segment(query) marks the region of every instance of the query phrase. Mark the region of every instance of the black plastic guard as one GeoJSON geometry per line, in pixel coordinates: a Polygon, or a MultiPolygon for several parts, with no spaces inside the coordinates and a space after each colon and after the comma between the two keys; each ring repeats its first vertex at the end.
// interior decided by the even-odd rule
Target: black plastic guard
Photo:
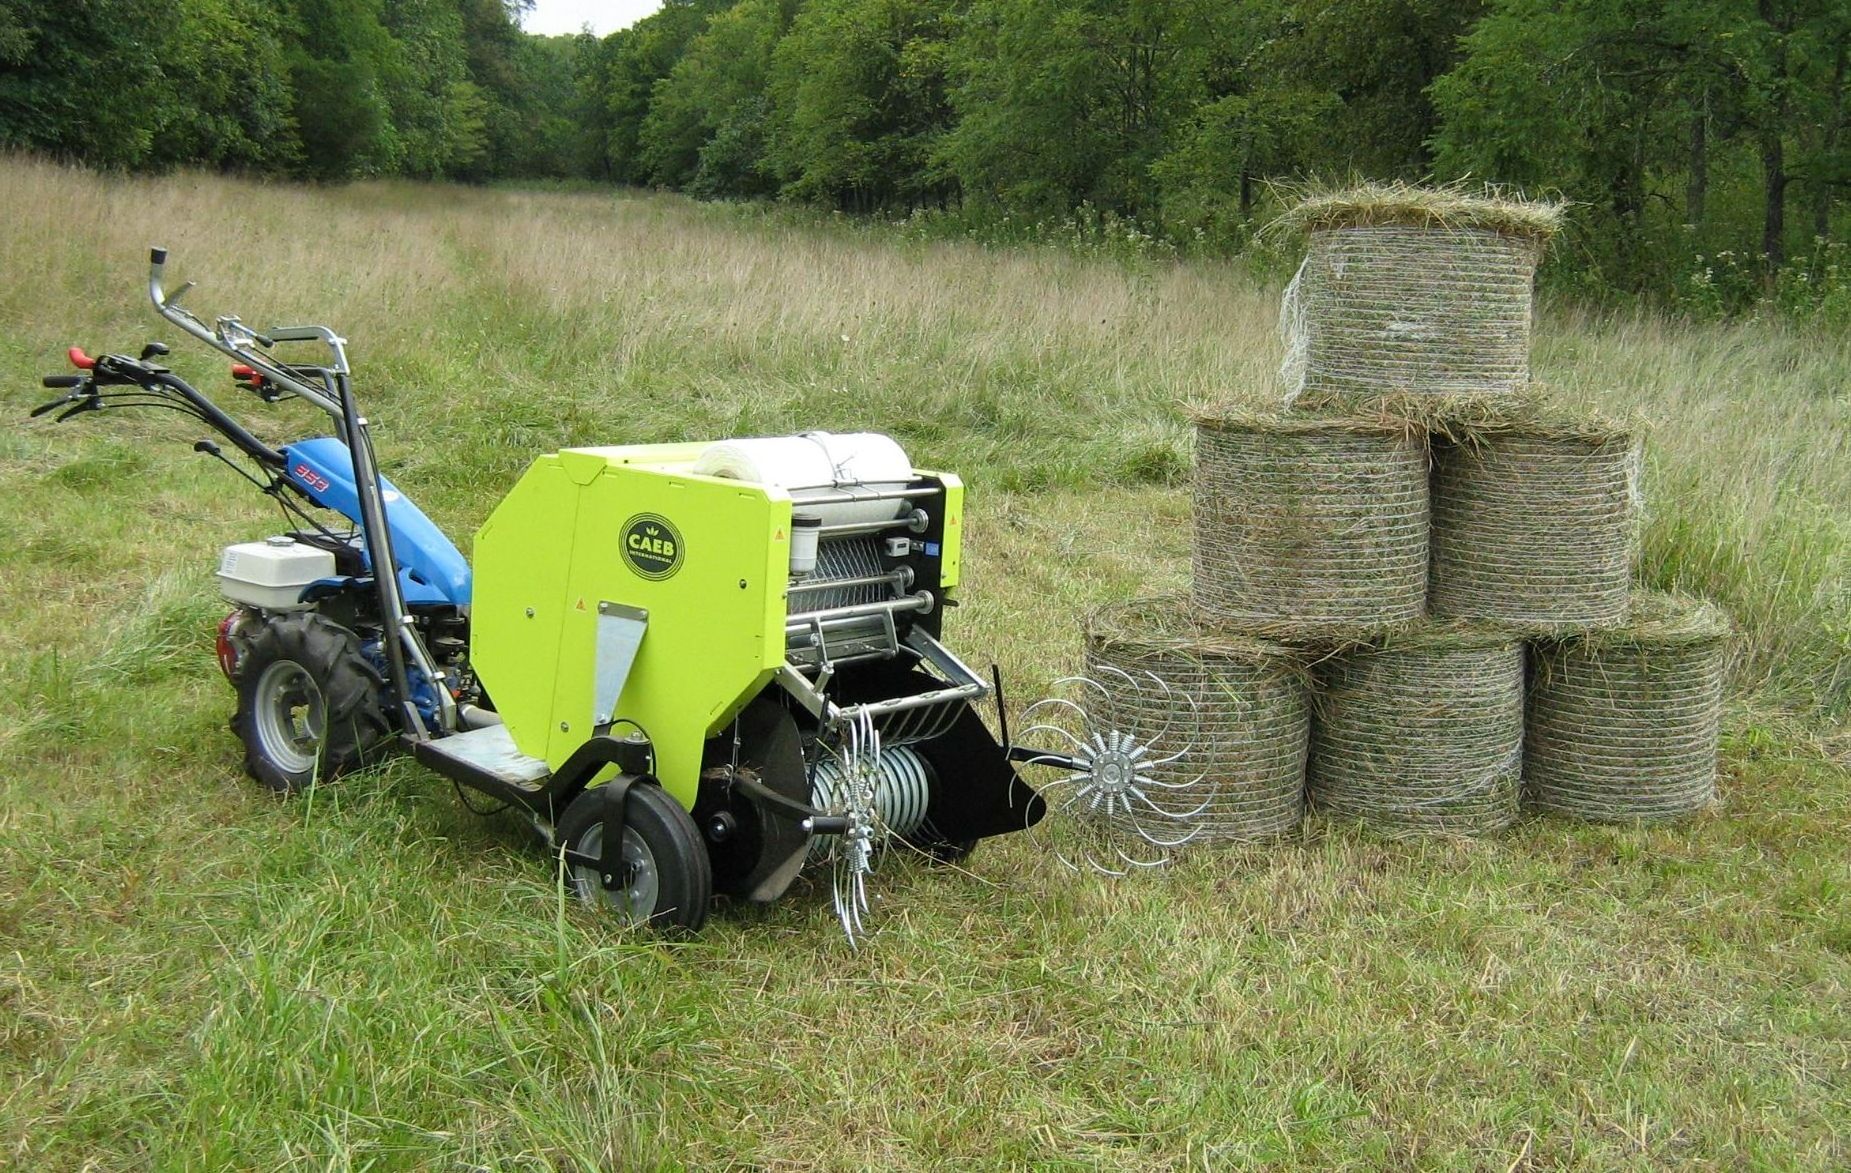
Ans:
{"type": "Polygon", "coordinates": [[[914,838],[925,844],[940,842],[951,844],[1024,830],[1039,822],[1046,812],[1046,802],[1016,774],[1005,753],[973,707],[966,705],[946,734],[912,746],[927,762],[935,775],[924,825],[914,838]]]}
{"type": "MultiPolygon", "coordinates": [[[[967,704],[944,735],[911,746],[924,758],[934,774],[925,823],[912,838],[919,846],[948,845],[1023,830],[1039,822],[1047,810],[1044,800],[1018,776],[1003,749],[973,707],[967,704]]],[[[847,704],[912,695],[944,687],[944,681],[896,660],[846,667],[838,678],[838,703],[847,704]]]]}
{"type": "Polygon", "coordinates": [[[716,892],[760,902],[775,900],[790,885],[803,864],[809,841],[799,815],[761,803],[745,788],[728,783],[734,761],[769,790],[806,809],[810,797],[800,732],[794,719],[774,695],[765,692],[748,704],[735,721],[705,746],[701,781],[693,816],[708,846],[716,892]],[[709,829],[717,815],[731,819],[732,833],[720,842],[709,829]]]}

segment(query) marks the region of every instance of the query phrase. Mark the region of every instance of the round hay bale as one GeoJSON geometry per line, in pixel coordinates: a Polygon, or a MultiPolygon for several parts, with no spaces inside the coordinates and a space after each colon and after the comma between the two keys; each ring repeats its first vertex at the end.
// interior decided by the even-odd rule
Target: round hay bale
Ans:
{"type": "Polygon", "coordinates": [[[1528,381],[1534,275],[1546,241],[1561,223],[1560,207],[1502,197],[1390,184],[1313,195],[1282,216],[1279,225],[1309,232],[1307,256],[1287,290],[1279,326],[1287,354],[1280,373],[1288,403],[1304,392],[1345,395],[1402,391],[1435,395],[1519,391],[1528,381]]]}
{"type": "Polygon", "coordinates": [[[1642,503],[1640,489],[1643,449],[1637,432],[1591,428],[1587,432],[1497,431],[1433,444],[1430,612],[1437,618],[1494,620],[1542,633],[1620,623],[1627,612],[1642,503]]]}
{"type": "Polygon", "coordinates": [[[1325,662],[1316,670],[1321,688],[1315,711],[1309,767],[1309,795],[1312,805],[1334,817],[1357,820],[1385,834],[1486,834],[1506,827],[1518,817],[1523,727],[1523,645],[1510,634],[1457,625],[1427,626],[1383,643],[1352,649],[1325,662]]]}
{"type": "Polygon", "coordinates": [[[1533,807],[1599,821],[1622,822],[1662,820],[1686,815],[1710,805],[1716,798],[1717,754],[1730,622],[1713,603],[1643,591],[1635,601],[1631,617],[1625,627],[1541,644],[1534,651],[1527,719],[1525,774],[1527,799],[1533,807]]]}
{"type": "Polygon", "coordinates": [[[1425,435],[1366,422],[1334,418],[1263,416],[1226,413],[1199,415],[1194,490],[1194,602],[1205,617],[1282,638],[1316,638],[1338,632],[1367,633],[1417,618],[1423,613],[1428,571],[1428,455],[1425,435]]]}
{"type": "Polygon", "coordinates": [[[1199,828],[1191,842],[1259,839],[1288,831],[1301,821],[1309,727],[1309,682],[1302,653],[1269,641],[1216,631],[1193,621],[1183,598],[1154,598],[1107,605],[1088,619],[1085,658],[1087,676],[1108,689],[1098,709],[1103,724],[1150,742],[1157,757],[1183,754],[1177,761],[1153,771],[1160,781],[1176,787],[1153,796],[1166,808],[1180,814],[1203,808],[1179,828],[1199,828]]]}

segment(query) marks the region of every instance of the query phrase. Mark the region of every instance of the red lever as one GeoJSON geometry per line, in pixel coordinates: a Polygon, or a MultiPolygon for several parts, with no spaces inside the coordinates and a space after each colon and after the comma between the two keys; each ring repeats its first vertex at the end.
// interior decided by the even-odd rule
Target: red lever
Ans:
{"type": "Polygon", "coordinates": [[[244,364],[233,364],[230,369],[232,377],[236,380],[248,380],[254,378],[256,374],[254,368],[244,364]]]}
{"type": "Polygon", "coordinates": [[[90,370],[95,367],[95,359],[89,357],[79,346],[73,346],[68,349],[67,354],[70,362],[79,369],[90,370]]]}

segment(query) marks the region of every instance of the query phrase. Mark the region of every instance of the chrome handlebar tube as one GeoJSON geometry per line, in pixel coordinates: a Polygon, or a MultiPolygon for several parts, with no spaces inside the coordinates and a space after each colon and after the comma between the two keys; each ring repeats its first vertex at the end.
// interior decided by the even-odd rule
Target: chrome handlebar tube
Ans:
{"type": "Polygon", "coordinates": [[[416,666],[437,693],[439,734],[458,728],[457,710],[443,674],[434,665],[408,614],[399,588],[389,524],[367,422],[354,405],[345,339],[326,326],[275,327],[267,335],[251,329],[235,316],[219,317],[211,327],[177,303],[193,283],[189,282],[168,296],[163,285],[167,249],[156,247],[150,250],[149,296],[160,316],[209,346],[249,366],[267,381],[312,403],[331,416],[351,456],[360,506],[360,526],[370,561],[384,628],[397,636],[385,640],[389,679],[397,696],[399,721],[408,737],[419,741],[432,735],[410,697],[408,667],[416,666]],[[304,368],[281,364],[264,350],[278,342],[316,342],[326,345],[332,360],[326,367],[304,368]],[[314,369],[320,383],[304,381],[303,370],[314,369]]]}
{"type": "Polygon", "coordinates": [[[158,247],[150,250],[149,296],[157,312],[165,319],[202,342],[260,372],[266,380],[297,395],[329,414],[339,424],[343,419],[339,396],[332,379],[349,375],[344,339],[325,326],[278,327],[266,335],[251,329],[235,316],[218,317],[214,326],[209,326],[178,303],[192,285],[190,281],[168,296],[164,287],[164,268],[168,250],[158,247]],[[321,341],[329,348],[333,360],[322,385],[306,382],[292,369],[278,362],[261,348],[279,341],[321,341]]]}

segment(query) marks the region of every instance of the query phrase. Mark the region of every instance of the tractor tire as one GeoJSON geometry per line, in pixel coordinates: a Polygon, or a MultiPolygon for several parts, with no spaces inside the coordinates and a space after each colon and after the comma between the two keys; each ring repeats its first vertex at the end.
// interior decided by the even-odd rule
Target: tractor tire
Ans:
{"type": "MultiPolygon", "coordinates": [[[[689,813],[659,785],[642,781],[629,789],[624,813],[623,858],[632,871],[630,883],[624,889],[606,889],[596,869],[575,864],[565,867],[564,882],[581,901],[616,912],[629,926],[646,926],[661,931],[694,933],[704,924],[711,900],[713,879],[707,849],[689,813]]],[[[594,787],[572,799],[556,827],[556,842],[564,849],[596,857],[602,849],[604,796],[594,787]]]]}
{"type": "Polygon", "coordinates": [[[384,675],[361,655],[359,638],[352,631],[314,613],[269,616],[250,632],[237,675],[238,707],[230,726],[245,747],[245,769],[256,781],[281,794],[294,793],[317,781],[326,782],[380,759],[393,740],[384,675]]]}

